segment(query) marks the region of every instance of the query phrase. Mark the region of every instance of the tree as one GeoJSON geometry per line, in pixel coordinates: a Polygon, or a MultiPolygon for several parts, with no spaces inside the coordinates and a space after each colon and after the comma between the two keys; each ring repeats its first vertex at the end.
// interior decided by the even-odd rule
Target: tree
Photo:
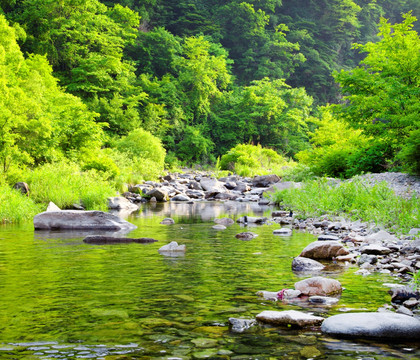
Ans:
{"type": "Polygon", "coordinates": [[[89,111],[79,98],[66,93],[57,85],[58,81],[52,74],[52,69],[45,57],[38,55],[31,55],[25,59],[16,41],[15,31],[7,23],[4,17],[0,15],[0,156],[2,171],[6,172],[11,164],[23,164],[40,163],[61,158],[82,150],[95,148],[100,146],[102,133],[100,124],[95,123],[96,114],[89,111]]]}
{"type": "Polygon", "coordinates": [[[355,43],[354,47],[367,55],[360,65],[352,70],[338,72],[333,75],[341,86],[344,96],[344,103],[334,108],[336,112],[346,120],[353,128],[361,129],[363,133],[376,139],[388,143],[393,149],[393,156],[406,146],[407,141],[413,132],[418,130],[420,126],[420,41],[418,33],[412,29],[416,18],[407,12],[402,23],[392,25],[385,19],[381,19],[379,29],[380,42],[374,43],[370,42],[364,45],[355,43]]]}
{"type": "Polygon", "coordinates": [[[264,147],[272,148],[286,155],[291,156],[305,148],[307,143],[306,136],[308,122],[311,121],[312,98],[308,96],[303,88],[298,89],[289,87],[283,79],[273,80],[266,78],[254,81],[248,86],[241,89],[232,95],[229,102],[232,110],[224,114],[232,116],[229,121],[221,117],[214,119],[220,121],[218,126],[211,126],[219,132],[234,132],[236,142],[230,145],[234,146],[239,143],[245,143],[260,144],[264,147]],[[224,124],[225,128],[219,128],[224,124]]]}

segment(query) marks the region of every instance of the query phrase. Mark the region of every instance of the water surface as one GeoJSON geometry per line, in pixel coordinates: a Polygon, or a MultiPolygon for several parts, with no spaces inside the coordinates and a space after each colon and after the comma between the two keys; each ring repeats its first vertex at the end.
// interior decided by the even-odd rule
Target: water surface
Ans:
{"type": "Polygon", "coordinates": [[[271,208],[248,203],[199,203],[179,204],[172,203],[145,205],[127,219],[139,227],[127,236],[134,237],[153,237],[159,241],[151,244],[87,245],[82,241],[85,234],[72,232],[34,232],[32,225],[0,227],[0,359],[68,358],[123,359],[199,359],[203,358],[232,359],[273,359],[280,358],[303,359],[316,355],[320,358],[370,358],[385,359],[420,358],[419,344],[378,344],[371,342],[352,342],[326,338],[316,329],[300,331],[270,327],[257,327],[245,334],[230,333],[228,326],[229,317],[253,319],[262,310],[305,310],[326,316],[344,311],[373,311],[391,300],[382,284],[393,280],[381,274],[364,277],[353,274],[357,269],[340,266],[330,267],[324,275],[338,279],[345,288],[338,305],[331,308],[315,308],[303,303],[291,304],[264,300],[255,295],[258,290],[277,291],[292,285],[306,276],[291,272],[291,260],[315,238],[310,234],[295,232],[292,237],[280,237],[272,234],[277,224],[243,228],[236,223],[224,231],[212,230],[214,218],[227,216],[235,220],[242,215],[270,216],[271,208]],[[159,254],[158,249],[172,240],[187,246],[185,256],[167,257],[159,254]],[[257,233],[258,237],[250,241],[240,241],[234,235],[245,230],[257,233]],[[170,226],[158,224],[164,217],[172,217],[176,223],[170,226]]]}

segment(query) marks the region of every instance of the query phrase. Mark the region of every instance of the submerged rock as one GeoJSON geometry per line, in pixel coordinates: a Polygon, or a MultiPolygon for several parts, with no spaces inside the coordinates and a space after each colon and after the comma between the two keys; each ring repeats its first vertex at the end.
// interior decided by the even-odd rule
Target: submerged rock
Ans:
{"type": "Polygon", "coordinates": [[[226,230],[226,226],[218,224],[211,227],[214,229],[217,230],[226,230]]]}
{"type": "Polygon", "coordinates": [[[89,235],[83,239],[83,243],[84,242],[88,244],[95,244],[99,245],[104,244],[113,244],[134,243],[151,243],[156,242],[158,241],[152,238],[132,238],[114,237],[110,236],[94,235],[89,235]]]}
{"type": "Polygon", "coordinates": [[[224,217],[226,218],[222,218],[214,219],[214,221],[215,223],[220,225],[229,226],[233,224],[234,224],[234,220],[230,218],[224,217]]]}
{"type": "Polygon", "coordinates": [[[102,230],[132,230],[136,228],[136,226],[114,215],[100,211],[63,210],[58,211],[50,211],[37,214],[34,218],[34,226],[35,230],[57,230],[64,229],[68,230],[72,229],[79,230],[91,230],[95,229],[102,230]]]}
{"type": "Polygon", "coordinates": [[[339,301],[339,299],[337,298],[322,296],[313,296],[309,297],[309,303],[324,305],[329,306],[337,304],[339,301]]]}
{"type": "Polygon", "coordinates": [[[341,285],[339,281],[317,276],[319,277],[314,277],[300,281],[295,284],[295,289],[301,291],[302,294],[310,296],[315,295],[325,296],[331,294],[338,293],[342,291],[341,285]]]}
{"type": "Polygon", "coordinates": [[[253,319],[243,319],[233,318],[229,318],[230,330],[233,332],[238,333],[242,333],[247,330],[256,325],[256,321],[253,319]]]}
{"type": "Polygon", "coordinates": [[[382,312],[374,313],[364,312],[362,313],[352,313],[336,315],[329,318],[324,321],[321,327],[323,333],[340,337],[362,337],[388,339],[393,340],[397,339],[406,340],[418,340],[420,337],[420,320],[406,315],[382,312]]]}
{"type": "Polygon", "coordinates": [[[175,224],[175,221],[171,218],[167,218],[163,219],[160,223],[160,224],[167,225],[171,225],[175,224]]]}
{"type": "Polygon", "coordinates": [[[324,318],[316,316],[293,310],[286,311],[264,311],[257,315],[256,317],[258,321],[275,325],[281,325],[286,326],[290,325],[299,327],[303,327],[320,325],[324,320],[324,318]]]}
{"type": "Polygon", "coordinates": [[[173,241],[168,244],[161,247],[158,251],[161,253],[181,252],[182,253],[186,251],[186,246],[184,245],[177,245],[179,244],[175,241],[173,241]]]}
{"type": "Polygon", "coordinates": [[[236,235],[235,236],[235,237],[241,240],[251,240],[258,236],[258,235],[252,232],[243,232],[236,235]]]}
{"type": "Polygon", "coordinates": [[[247,224],[245,223],[254,224],[264,224],[267,220],[267,218],[265,217],[259,217],[243,216],[238,219],[237,222],[240,223],[247,224]]]}
{"type": "Polygon", "coordinates": [[[291,236],[292,234],[292,230],[288,228],[280,228],[282,229],[277,229],[273,231],[274,236],[275,235],[286,236],[291,236]]]}

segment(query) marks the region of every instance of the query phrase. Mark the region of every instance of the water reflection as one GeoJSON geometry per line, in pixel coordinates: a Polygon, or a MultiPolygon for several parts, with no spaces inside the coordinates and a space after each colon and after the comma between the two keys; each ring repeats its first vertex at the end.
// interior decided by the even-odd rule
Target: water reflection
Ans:
{"type": "Polygon", "coordinates": [[[231,201],[221,202],[215,202],[197,201],[192,203],[178,202],[154,203],[145,204],[140,207],[139,211],[132,214],[132,217],[149,217],[153,216],[187,218],[194,219],[198,219],[202,221],[211,221],[219,217],[225,216],[233,218],[236,221],[241,215],[251,213],[257,215],[261,215],[274,208],[269,206],[259,206],[257,203],[253,202],[244,203],[231,201]]]}

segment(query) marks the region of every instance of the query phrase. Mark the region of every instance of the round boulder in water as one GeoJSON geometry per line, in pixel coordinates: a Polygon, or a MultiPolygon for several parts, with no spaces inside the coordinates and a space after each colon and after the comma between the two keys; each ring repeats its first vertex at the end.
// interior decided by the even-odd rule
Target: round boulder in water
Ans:
{"type": "Polygon", "coordinates": [[[323,322],[321,329],[323,333],[340,337],[346,337],[391,339],[418,340],[420,337],[420,320],[406,315],[391,313],[372,313],[365,312],[361,313],[357,313],[341,314],[330,317],[323,322]]]}

